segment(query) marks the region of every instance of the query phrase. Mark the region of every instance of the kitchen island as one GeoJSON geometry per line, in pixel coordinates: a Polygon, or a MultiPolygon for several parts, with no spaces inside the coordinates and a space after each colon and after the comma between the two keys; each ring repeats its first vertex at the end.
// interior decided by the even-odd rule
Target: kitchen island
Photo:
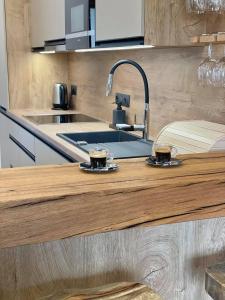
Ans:
{"type": "Polygon", "coordinates": [[[225,153],[215,153],[213,154],[192,155],[182,157],[184,163],[180,168],[159,169],[148,167],[143,159],[138,159],[118,161],[120,168],[119,172],[107,174],[88,174],[81,172],[77,164],[31,168],[12,169],[1,170],[0,187],[1,191],[0,198],[0,248],[11,247],[67,238],[72,236],[87,235],[139,226],[159,225],[225,216],[225,153]]]}
{"type": "Polygon", "coordinates": [[[150,285],[166,299],[209,299],[204,290],[204,277],[205,265],[212,264],[225,258],[221,252],[225,245],[224,231],[225,201],[225,153],[214,153],[183,156],[183,164],[180,168],[162,169],[149,168],[145,163],[145,159],[138,159],[119,161],[120,169],[117,173],[98,175],[81,173],[77,164],[0,170],[0,249],[0,275],[1,279],[0,290],[1,299],[15,299],[15,293],[20,296],[16,299],[36,299],[47,295],[50,291],[77,286],[81,288],[104,284],[115,281],[141,281],[150,285]]]}

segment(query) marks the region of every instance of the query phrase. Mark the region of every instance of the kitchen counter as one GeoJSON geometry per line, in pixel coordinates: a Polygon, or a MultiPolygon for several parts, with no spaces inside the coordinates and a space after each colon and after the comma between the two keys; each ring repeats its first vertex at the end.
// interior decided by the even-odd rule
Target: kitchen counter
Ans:
{"type": "Polygon", "coordinates": [[[113,130],[109,128],[109,124],[103,121],[101,122],[85,122],[77,123],[55,124],[44,124],[40,125],[32,122],[27,119],[26,116],[45,115],[52,115],[67,114],[80,113],[75,110],[61,111],[63,110],[53,110],[49,109],[43,110],[39,110],[26,109],[22,110],[11,110],[4,113],[13,120],[17,122],[25,128],[30,131],[45,142],[53,144],[56,148],[60,150],[76,161],[85,161],[89,160],[88,154],[71,144],[56,135],[59,133],[69,133],[74,132],[78,133],[81,132],[102,131],[106,131],[113,130]]]}
{"type": "Polygon", "coordinates": [[[158,169],[148,167],[143,159],[119,160],[120,169],[118,173],[95,175],[81,172],[77,164],[72,164],[61,166],[48,166],[32,168],[10,169],[0,169],[0,247],[2,248],[62,239],[73,236],[88,235],[138,226],[150,226],[225,216],[225,153],[214,153],[209,154],[192,155],[181,157],[185,160],[180,168],[158,169]]]}

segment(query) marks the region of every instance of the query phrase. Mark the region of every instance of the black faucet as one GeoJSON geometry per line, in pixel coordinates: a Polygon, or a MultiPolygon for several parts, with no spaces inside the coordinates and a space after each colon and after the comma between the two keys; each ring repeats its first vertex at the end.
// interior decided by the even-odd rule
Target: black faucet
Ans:
{"type": "Polygon", "coordinates": [[[109,74],[106,92],[106,96],[108,96],[111,94],[113,83],[113,77],[114,73],[116,70],[120,65],[129,64],[135,67],[140,73],[143,79],[144,84],[145,96],[145,102],[144,117],[143,136],[144,139],[147,140],[149,135],[149,89],[148,80],[146,75],[143,69],[139,64],[132,60],[126,59],[128,60],[121,60],[117,62],[113,65],[111,70],[109,74]]]}

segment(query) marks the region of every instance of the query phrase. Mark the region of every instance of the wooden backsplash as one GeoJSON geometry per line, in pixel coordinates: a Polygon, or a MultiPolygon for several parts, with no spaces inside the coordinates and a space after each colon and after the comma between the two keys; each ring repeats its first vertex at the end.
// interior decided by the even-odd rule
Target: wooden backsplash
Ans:
{"type": "MultiPolygon", "coordinates": [[[[105,97],[105,90],[108,74],[112,64],[118,60],[127,58],[132,59],[140,63],[145,70],[150,84],[150,107],[151,111],[150,116],[150,131],[151,135],[155,136],[161,128],[170,122],[179,120],[202,119],[225,124],[225,89],[202,87],[198,86],[196,68],[206,54],[204,48],[200,47],[186,48],[149,49],[133,51],[121,51],[71,54],[69,60],[69,77],[70,81],[78,86],[78,94],[74,99],[74,106],[78,109],[108,121],[112,120],[112,111],[115,106],[114,101],[114,97],[105,97]]],[[[144,104],[144,90],[142,80],[140,74],[131,66],[121,66],[115,73],[113,94],[120,92],[131,95],[131,107],[129,110],[129,121],[133,122],[135,113],[137,115],[137,120],[142,123],[144,104]]],[[[222,47],[217,47],[216,56],[222,56],[222,47]]]]}
{"type": "MultiPolygon", "coordinates": [[[[53,84],[58,81],[77,84],[78,88],[78,94],[73,100],[73,106],[82,111],[110,122],[112,118],[112,111],[114,107],[114,97],[105,97],[105,89],[108,73],[112,64],[119,59],[126,58],[133,59],[142,65],[146,72],[149,79],[151,100],[150,129],[151,134],[155,136],[164,125],[176,120],[201,119],[225,124],[225,89],[199,87],[196,76],[196,68],[206,54],[204,48],[173,48],[130,51],[121,51],[75,54],[44,55],[31,53],[30,48],[30,23],[29,18],[30,0],[6,0],[6,18],[9,73],[10,108],[30,108],[39,109],[51,107],[53,84]]],[[[137,119],[141,124],[143,118],[144,96],[143,84],[140,75],[132,66],[124,66],[119,68],[115,75],[114,92],[122,92],[131,95],[131,107],[128,112],[129,122],[133,122],[136,113],[137,119]]],[[[216,56],[222,56],[222,47],[216,46],[216,56]]]]}

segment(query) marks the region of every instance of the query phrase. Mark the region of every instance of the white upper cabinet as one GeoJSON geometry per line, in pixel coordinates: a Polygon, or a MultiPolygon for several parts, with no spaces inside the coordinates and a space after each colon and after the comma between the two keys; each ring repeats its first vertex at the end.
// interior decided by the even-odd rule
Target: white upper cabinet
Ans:
{"type": "Polygon", "coordinates": [[[31,0],[31,25],[32,47],[35,48],[40,47],[44,47],[44,41],[51,41],[63,39],[65,38],[65,0],[31,0]]]}
{"type": "Polygon", "coordinates": [[[119,43],[122,45],[127,45],[127,43],[138,44],[143,43],[145,31],[144,20],[144,0],[69,0],[44,0],[31,0],[31,24],[32,48],[42,48],[45,46],[56,46],[56,44],[49,43],[45,44],[47,42],[65,39],[67,31],[67,37],[66,48],[70,50],[89,48],[89,40],[87,41],[87,32],[89,33],[90,28],[95,27],[96,45],[100,46],[106,42],[105,46],[109,45],[111,41],[114,46],[119,43]],[[94,7],[96,8],[96,21],[91,18],[94,14],[94,7]],[[90,18],[92,26],[88,25],[90,18]]]}
{"type": "Polygon", "coordinates": [[[5,15],[4,0],[0,0],[0,105],[6,108],[6,110],[9,106],[8,82],[8,77],[7,60],[6,41],[6,34],[5,19],[5,15]]]}
{"type": "Polygon", "coordinates": [[[122,39],[126,39],[140,37],[144,37],[144,0],[96,0],[96,41],[106,41],[122,39]]]}

